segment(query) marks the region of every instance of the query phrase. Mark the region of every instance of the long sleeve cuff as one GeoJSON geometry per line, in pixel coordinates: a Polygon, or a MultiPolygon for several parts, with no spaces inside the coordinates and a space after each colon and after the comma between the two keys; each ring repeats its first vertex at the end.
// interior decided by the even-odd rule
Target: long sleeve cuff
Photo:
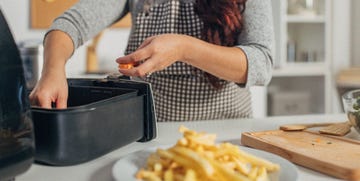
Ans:
{"type": "Polygon", "coordinates": [[[272,63],[271,56],[267,55],[265,52],[261,51],[257,47],[253,46],[237,46],[243,50],[247,58],[248,63],[246,64],[248,65],[247,70],[247,79],[245,83],[246,84],[239,84],[239,86],[246,88],[256,85],[262,86],[266,85],[270,82],[272,75],[271,77],[272,71],[272,63]]]}

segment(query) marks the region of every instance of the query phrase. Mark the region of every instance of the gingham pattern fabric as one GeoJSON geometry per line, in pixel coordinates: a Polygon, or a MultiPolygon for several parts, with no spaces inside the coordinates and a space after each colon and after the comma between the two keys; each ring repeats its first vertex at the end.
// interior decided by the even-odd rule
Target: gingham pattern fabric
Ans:
{"type": "MultiPolygon", "coordinates": [[[[161,71],[154,72],[151,76],[144,79],[152,84],[156,112],[158,121],[162,122],[167,121],[183,121],[206,120],[216,119],[245,118],[252,116],[251,103],[251,97],[248,89],[241,88],[233,82],[221,81],[224,86],[219,90],[215,90],[205,76],[203,71],[179,61],[161,71]]],[[[137,48],[147,37],[160,34],[169,33],[184,34],[200,38],[202,23],[194,11],[193,2],[181,2],[177,0],[170,0],[157,4],[153,4],[148,8],[142,8],[145,10],[137,14],[135,26],[129,40],[128,46],[125,53],[128,54],[136,50],[137,48]]]]}

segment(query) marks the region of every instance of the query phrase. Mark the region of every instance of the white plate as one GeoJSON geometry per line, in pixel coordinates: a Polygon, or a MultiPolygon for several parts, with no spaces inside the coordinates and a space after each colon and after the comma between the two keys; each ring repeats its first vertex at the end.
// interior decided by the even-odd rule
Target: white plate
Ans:
{"type": "MultiPolygon", "coordinates": [[[[151,148],[135,152],[123,157],[116,162],[113,167],[112,172],[113,176],[116,181],[137,181],[134,176],[138,170],[146,165],[146,161],[149,154],[154,152],[158,147],[154,148],[151,148]]],[[[281,168],[280,172],[275,175],[270,175],[270,180],[278,180],[273,178],[279,178],[279,181],[293,181],[297,180],[298,176],[298,171],[294,164],[283,158],[274,154],[263,151],[250,148],[249,147],[239,146],[243,150],[258,157],[263,158],[275,163],[279,164],[281,168]]],[[[163,146],[160,148],[168,148],[172,146],[163,146]]]]}

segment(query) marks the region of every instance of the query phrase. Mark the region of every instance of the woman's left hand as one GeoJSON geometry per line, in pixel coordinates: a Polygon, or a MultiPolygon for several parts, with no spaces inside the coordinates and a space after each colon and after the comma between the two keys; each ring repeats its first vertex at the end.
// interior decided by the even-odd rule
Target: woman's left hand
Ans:
{"type": "Polygon", "coordinates": [[[148,38],[141,44],[137,50],[130,54],[116,59],[116,62],[120,64],[128,64],[139,65],[129,69],[125,68],[119,68],[119,72],[125,75],[130,76],[138,76],[143,77],[148,75],[156,71],[164,69],[179,60],[183,60],[185,51],[184,51],[186,44],[188,40],[188,36],[184,35],[174,34],[165,34],[161,35],[153,36],[148,38]]]}

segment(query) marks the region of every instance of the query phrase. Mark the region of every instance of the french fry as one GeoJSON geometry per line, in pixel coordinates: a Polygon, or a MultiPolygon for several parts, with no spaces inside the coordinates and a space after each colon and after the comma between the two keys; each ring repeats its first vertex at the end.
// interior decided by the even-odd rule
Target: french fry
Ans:
{"type": "Polygon", "coordinates": [[[185,176],[184,181],[196,181],[197,180],[196,177],[196,172],[194,170],[190,169],[189,168],[186,172],[185,176]]]}
{"type": "Polygon", "coordinates": [[[263,165],[266,169],[267,170],[271,172],[274,171],[278,171],[280,168],[280,166],[276,164],[270,162],[264,159],[262,159],[253,155],[247,153],[241,150],[239,150],[240,154],[244,157],[248,159],[249,161],[250,162],[256,165],[263,165]]]}
{"type": "Polygon", "coordinates": [[[118,66],[119,69],[130,69],[134,67],[134,64],[132,63],[120,63],[118,66]]]}
{"type": "Polygon", "coordinates": [[[174,175],[172,170],[166,170],[164,174],[164,181],[173,181],[174,179],[174,175]]]}
{"type": "Polygon", "coordinates": [[[140,178],[147,181],[162,181],[160,177],[159,177],[153,172],[144,170],[140,170],[138,174],[137,173],[137,178],[140,178]]]}
{"type": "Polygon", "coordinates": [[[193,162],[193,165],[195,165],[199,167],[200,169],[206,176],[211,177],[214,173],[214,169],[212,165],[206,159],[199,155],[195,152],[187,148],[181,147],[175,147],[170,150],[173,151],[178,154],[184,157],[185,158],[187,158],[193,162]]]}
{"type": "Polygon", "coordinates": [[[254,168],[253,166],[251,170],[248,175],[248,176],[251,180],[255,180],[258,174],[259,169],[256,165],[254,168]]]}
{"type": "Polygon", "coordinates": [[[250,168],[248,164],[246,162],[242,161],[241,160],[237,158],[233,158],[236,165],[236,169],[241,173],[246,175],[250,175],[250,168]]]}
{"type": "Polygon", "coordinates": [[[230,143],[215,144],[216,135],[200,132],[196,132],[185,127],[181,126],[178,130],[183,134],[183,138],[179,139],[175,145],[167,149],[157,149],[155,153],[150,154],[147,160],[147,169],[140,169],[136,175],[136,178],[148,181],[156,181],[160,180],[169,181],[246,181],[269,181],[268,173],[280,170],[280,166],[264,159],[257,157],[239,149],[239,147],[230,143]]]}
{"type": "Polygon", "coordinates": [[[257,178],[256,177],[256,181],[269,181],[269,180],[266,169],[265,167],[260,167],[257,178]]]}
{"type": "Polygon", "coordinates": [[[188,159],[183,157],[178,156],[174,153],[170,151],[166,150],[158,149],[157,152],[159,155],[168,159],[174,160],[176,162],[180,165],[186,168],[194,168],[194,166],[191,160],[188,159]]]}
{"type": "Polygon", "coordinates": [[[238,172],[233,171],[235,170],[229,170],[227,169],[217,162],[213,160],[211,160],[212,163],[215,167],[218,172],[221,176],[222,178],[219,180],[226,181],[230,180],[233,181],[252,181],[244,175],[243,175],[238,172]]]}

